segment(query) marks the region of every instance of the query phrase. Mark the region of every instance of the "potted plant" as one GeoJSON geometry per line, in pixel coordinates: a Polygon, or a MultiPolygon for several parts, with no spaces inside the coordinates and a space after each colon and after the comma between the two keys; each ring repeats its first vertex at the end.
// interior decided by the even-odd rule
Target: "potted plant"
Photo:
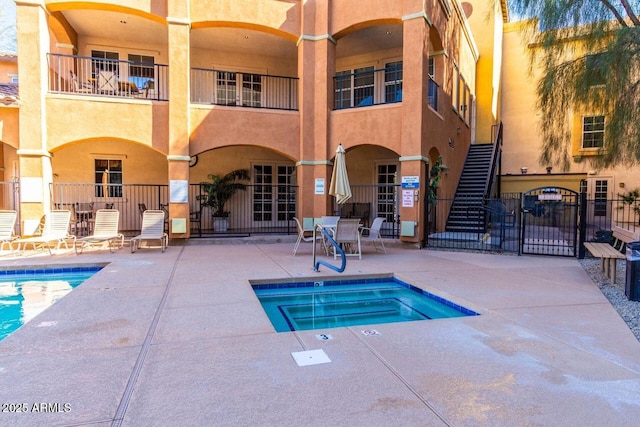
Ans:
{"type": "Polygon", "coordinates": [[[247,184],[241,182],[250,180],[249,170],[244,169],[237,169],[222,176],[213,174],[208,175],[209,181],[201,183],[201,187],[204,194],[198,197],[202,205],[212,208],[212,216],[214,220],[214,231],[219,232],[227,232],[229,221],[229,212],[225,210],[225,205],[238,190],[246,190],[247,184]]]}

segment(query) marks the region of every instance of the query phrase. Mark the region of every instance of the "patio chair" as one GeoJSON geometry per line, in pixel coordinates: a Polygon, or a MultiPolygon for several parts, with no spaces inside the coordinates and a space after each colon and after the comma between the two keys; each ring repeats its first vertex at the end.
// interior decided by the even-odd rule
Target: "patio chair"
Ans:
{"type": "Polygon", "coordinates": [[[18,238],[14,232],[15,223],[17,218],[17,212],[14,210],[0,210],[0,250],[3,250],[5,245],[8,245],[13,255],[14,252],[13,246],[12,242],[18,238]]]}
{"type": "Polygon", "coordinates": [[[191,211],[190,214],[190,220],[189,218],[191,230],[192,229],[197,226],[198,236],[202,238],[202,217],[204,206],[205,205],[200,204],[199,209],[200,210],[191,211]]]}
{"type": "Polygon", "coordinates": [[[99,209],[96,213],[94,226],[92,235],[76,239],[74,246],[76,254],[82,253],[85,248],[94,245],[108,243],[110,252],[113,253],[118,241],[121,249],[124,244],[124,235],[119,232],[119,211],[114,209],[99,209]]]}
{"type": "Polygon", "coordinates": [[[303,228],[298,218],[294,217],[293,219],[295,220],[298,232],[298,236],[293,251],[293,255],[295,256],[298,248],[301,242],[312,242],[315,244],[319,242],[323,243],[323,248],[324,246],[323,236],[322,233],[316,233],[315,240],[313,234],[313,228],[309,229],[307,228],[303,228]]]}
{"type": "MultiPolygon", "coordinates": [[[[361,259],[360,223],[359,219],[341,219],[337,223],[336,229],[333,237],[336,243],[340,244],[343,248],[346,256],[357,256],[361,259]]],[[[334,247],[334,259],[337,259],[337,252],[334,247]]]]}
{"type": "Polygon", "coordinates": [[[118,94],[119,86],[116,74],[110,71],[103,71],[105,70],[99,72],[98,76],[97,85],[99,92],[105,94],[118,94]]]}
{"type": "Polygon", "coordinates": [[[385,218],[380,217],[376,217],[372,223],[371,227],[366,227],[362,228],[361,234],[365,241],[371,242],[376,250],[378,250],[378,242],[382,250],[386,255],[386,249],[383,242],[380,231],[385,218]],[[365,235],[365,231],[369,232],[365,235]]]}
{"type": "Polygon", "coordinates": [[[152,241],[159,240],[163,253],[166,249],[168,245],[168,234],[164,232],[165,214],[164,210],[145,210],[143,214],[141,233],[131,239],[131,252],[134,253],[139,248],[142,241],[152,241]]]}
{"type": "Polygon", "coordinates": [[[42,247],[46,247],[52,256],[51,243],[56,243],[56,250],[59,250],[63,243],[68,250],[69,247],[67,242],[71,240],[75,242],[76,237],[68,233],[71,217],[71,210],[54,210],[45,215],[44,226],[41,234],[37,236],[22,238],[16,240],[19,250],[24,246],[25,251],[30,244],[34,250],[42,247]]]}
{"type": "Polygon", "coordinates": [[[91,84],[87,82],[88,83],[80,83],[78,77],[74,72],[70,70],[71,78],[72,79],[73,91],[77,93],[91,93],[93,92],[93,88],[91,84]]]}

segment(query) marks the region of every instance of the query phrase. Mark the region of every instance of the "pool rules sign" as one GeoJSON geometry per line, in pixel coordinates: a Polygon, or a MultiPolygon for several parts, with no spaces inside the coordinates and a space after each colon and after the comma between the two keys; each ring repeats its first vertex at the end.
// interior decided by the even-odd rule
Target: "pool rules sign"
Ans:
{"type": "Polygon", "coordinates": [[[402,196],[402,207],[414,207],[414,203],[419,187],[419,176],[402,176],[401,180],[402,196]]]}

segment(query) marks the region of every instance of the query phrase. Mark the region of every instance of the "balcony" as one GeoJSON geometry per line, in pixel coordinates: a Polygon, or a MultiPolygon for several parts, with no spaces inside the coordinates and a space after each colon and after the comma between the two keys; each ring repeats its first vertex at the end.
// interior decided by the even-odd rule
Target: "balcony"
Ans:
{"type": "Polygon", "coordinates": [[[49,93],[68,93],[76,95],[95,96],[117,98],[133,98],[163,101],[168,100],[168,66],[159,64],[71,55],[49,53],[48,57],[49,65],[49,93]]]}
{"type": "Polygon", "coordinates": [[[233,106],[285,110],[298,110],[298,78],[287,77],[250,73],[244,73],[213,69],[191,68],[191,103],[199,104],[233,106]]]}
{"type": "Polygon", "coordinates": [[[334,78],[334,110],[364,107],[369,106],[402,102],[402,64],[376,70],[371,67],[360,69],[353,73],[347,72],[339,72],[334,78]]]}

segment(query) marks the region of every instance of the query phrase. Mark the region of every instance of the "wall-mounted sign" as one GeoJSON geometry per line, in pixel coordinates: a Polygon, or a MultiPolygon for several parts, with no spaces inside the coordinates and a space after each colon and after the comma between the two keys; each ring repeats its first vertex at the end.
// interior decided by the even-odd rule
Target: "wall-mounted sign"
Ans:
{"type": "Polygon", "coordinates": [[[170,203],[188,203],[188,181],[184,180],[170,180],[170,203]]]}
{"type": "Polygon", "coordinates": [[[316,178],[315,181],[315,194],[317,194],[321,195],[325,194],[325,179],[323,178],[316,178]]]}
{"type": "Polygon", "coordinates": [[[401,187],[404,189],[415,189],[419,188],[419,176],[402,176],[401,181],[401,187]]]}
{"type": "Polygon", "coordinates": [[[403,189],[402,192],[402,207],[413,207],[414,205],[414,190],[408,189],[403,189]]]}

